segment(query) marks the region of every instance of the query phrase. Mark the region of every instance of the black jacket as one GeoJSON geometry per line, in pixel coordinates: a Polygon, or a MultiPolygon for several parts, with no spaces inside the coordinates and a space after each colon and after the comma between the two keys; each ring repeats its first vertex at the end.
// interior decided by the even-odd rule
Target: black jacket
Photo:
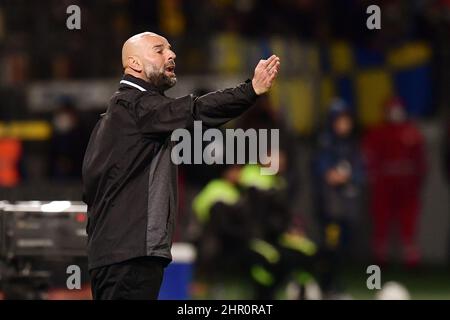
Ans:
{"type": "Polygon", "coordinates": [[[172,257],[170,252],[177,206],[177,167],[172,163],[170,155],[173,143],[169,137],[174,129],[192,127],[194,120],[202,120],[204,125],[214,127],[219,126],[240,115],[254,103],[257,97],[249,80],[234,88],[215,92],[196,98],[190,95],[175,99],[169,98],[148,83],[140,79],[126,75],[121,82],[118,90],[111,98],[106,113],[102,114],[91,135],[83,163],[83,199],[88,206],[88,251],[89,269],[111,264],[142,256],[154,256],[166,258],[169,263],[172,257]]]}

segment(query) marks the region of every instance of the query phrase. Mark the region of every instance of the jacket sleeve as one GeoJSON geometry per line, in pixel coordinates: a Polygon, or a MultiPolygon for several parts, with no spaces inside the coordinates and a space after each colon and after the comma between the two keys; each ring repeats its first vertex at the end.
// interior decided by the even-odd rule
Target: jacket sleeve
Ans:
{"type": "Polygon", "coordinates": [[[135,115],[138,126],[141,132],[145,134],[169,134],[174,130],[178,128],[191,128],[194,120],[201,120],[204,125],[211,127],[217,127],[239,116],[251,106],[256,100],[257,96],[252,86],[251,82],[248,80],[234,88],[227,89],[214,92],[195,98],[191,95],[175,99],[151,92],[144,93],[138,101],[135,108],[135,115]]]}
{"type": "Polygon", "coordinates": [[[239,116],[244,112],[255,102],[257,97],[250,80],[247,81],[234,88],[216,91],[202,96],[195,99],[193,114],[195,120],[201,120],[206,126],[213,127],[218,127],[239,116]]]}
{"type": "Polygon", "coordinates": [[[194,99],[192,95],[188,95],[177,99],[173,99],[154,92],[144,92],[134,108],[134,114],[138,128],[145,135],[152,135],[169,134],[174,130],[178,128],[184,128],[189,127],[192,121],[192,112],[194,104],[194,99]]]}

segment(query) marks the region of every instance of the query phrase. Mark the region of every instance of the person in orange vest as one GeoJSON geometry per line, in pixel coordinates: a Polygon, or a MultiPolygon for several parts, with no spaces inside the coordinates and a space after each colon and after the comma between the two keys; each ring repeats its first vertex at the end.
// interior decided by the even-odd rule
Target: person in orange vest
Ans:
{"type": "Polygon", "coordinates": [[[415,240],[419,211],[421,206],[420,195],[426,173],[426,167],[424,138],[414,123],[407,119],[404,102],[395,96],[386,103],[386,122],[368,132],[364,139],[363,146],[368,170],[370,193],[370,208],[374,222],[373,247],[376,261],[380,264],[388,263],[388,239],[390,227],[398,222],[400,229],[400,237],[403,248],[403,262],[408,266],[416,266],[420,260],[420,254],[415,240]]]}
{"type": "Polygon", "coordinates": [[[21,141],[15,138],[0,138],[0,187],[14,187],[20,183],[19,163],[22,155],[22,145],[21,141]]]}

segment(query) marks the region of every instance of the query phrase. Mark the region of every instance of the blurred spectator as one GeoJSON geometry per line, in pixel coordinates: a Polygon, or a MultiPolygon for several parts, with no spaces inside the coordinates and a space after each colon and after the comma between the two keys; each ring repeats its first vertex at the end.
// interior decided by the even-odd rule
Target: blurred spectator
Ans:
{"type": "Polygon", "coordinates": [[[450,185],[450,116],[447,122],[444,134],[444,170],[445,170],[444,174],[447,179],[447,181],[450,185]]]}
{"type": "MultiPolygon", "coordinates": [[[[446,178],[448,184],[450,187],[450,115],[448,115],[447,118],[446,126],[444,130],[444,161],[444,175],[446,178]]],[[[448,248],[447,246],[448,259],[450,259],[450,236],[448,239],[448,248]]]]}
{"type": "Polygon", "coordinates": [[[76,179],[81,179],[81,167],[87,143],[87,131],[82,126],[80,120],[80,116],[78,111],[70,100],[63,99],[61,106],[55,112],[53,118],[53,134],[50,143],[49,165],[50,177],[57,180],[76,179]]]}
{"type": "Polygon", "coordinates": [[[279,174],[270,176],[260,174],[260,166],[250,164],[243,167],[240,175],[239,184],[243,190],[243,197],[250,216],[253,222],[254,234],[249,243],[249,249],[247,256],[250,271],[255,288],[255,296],[259,299],[274,299],[287,284],[296,286],[299,290],[297,295],[289,298],[304,299],[307,295],[305,288],[312,281],[316,281],[324,297],[329,297],[336,280],[332,272],[332,266],[321,247],[317,246],[308,236],[302,225],[294,222],[295,218],[291,210],[292,202],[289,196],[287,182],[284,178],[288,164],[285,152],[281,151],[279,155],[272,155],[272,161],[279,161],[279,174]]]}
{"type": "Polygon", "coordinates": [[[198,270],[208,275],[221,275],[231,270],[237,271],[235,261],[242,261],[244,256],[243,253],[247,250],[246,245],[252,236],[255,223],[251,221],[242,199],[242,195],[238,186],[238,182],[241,168],[235,164],[226,168],[221,177],[211,180],[200,192],[194,199],[192,205],[196,218],[201,225],[202,230],[197,242],[198,252],[198,270]]]}
{"type": "Polygon", "coordinates": [[[19,163],[22,156],[22,143],[20,140],[13,138],[0,138],[0,187],[8,187],[8,188],[17,186],[20,182],[19,163]]]}
{"type": "MultiPolygon", "coordinates": [[[[334,271],[337,275],[341,270],[344,259],[349,257],[351,240],[356,221],[359,215],[361,194],[364,177],[363,163],[358,142],[355,136],[355,125],[351,109],[346,102],[340,99],[336,99],[331,103],[328,121],[324,131],[319,138],[319,146],[313,162],[315,177],[316,201],[324,244],[328,251],[330,262],[333,266],[334,271]]],[[[338,286],[335,290],[339,292],[344,289],[338,286]]]]}
{"type": "Polygon", "coordinates": [[[386,122],[368,132],[364,139],[364,149],[368,167],[370,186],[370,208],[374,221],[373,248],[376,261],[380,264],[388,263],[388,239],[390,227],[398,221],[400,230],[400,235],[403,248],[403,262],[410,267],[420,262],[420,254],[415,240],[418,217],[421,206],[420,195],[426,171],[424,148],[424,138],[414,123],[408,120],[403,102],[399,98],[394,97],[386,103],[386,122]]]}
{"type": "MultiPolygon", "coordinates": [[[[229,166],[221,178],[212,180],[198,195],[193,202],[193,208],[204,229],[198,242],[199,253],[198,266],[206,275],[216,274],[223,281],[223,274],[240,274],[250,279],[254,289],[254,299],[274,299],[288,282],[300,287],[298,298],[302,298],[304,286],[312,280],[318,281],[322,290],[327,292],[332,278],[329,273],[330,264],[326,264],[321,251],[306,235],[303,230],[293,226],[289,208],[291,203],[286,197],[286,183],[281,176],[261,175],[259,165],[248,164],[243,167],[229,166]]],[[[286,160],[282,152],[279,161],[280,175],[286,169],[286,160]]]]}

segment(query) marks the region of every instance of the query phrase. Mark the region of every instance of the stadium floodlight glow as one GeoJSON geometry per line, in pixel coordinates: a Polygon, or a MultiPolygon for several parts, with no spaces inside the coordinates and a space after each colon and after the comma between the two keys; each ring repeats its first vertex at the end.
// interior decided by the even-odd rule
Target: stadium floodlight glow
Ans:
{"type": "Polygon", "coordinates": [[[69,201],[52,201],[52,202],[42,205],[41,206],[41,211],[44,212],[61,212],[67,209],[71,206],[71,202],[69,201]]]}

